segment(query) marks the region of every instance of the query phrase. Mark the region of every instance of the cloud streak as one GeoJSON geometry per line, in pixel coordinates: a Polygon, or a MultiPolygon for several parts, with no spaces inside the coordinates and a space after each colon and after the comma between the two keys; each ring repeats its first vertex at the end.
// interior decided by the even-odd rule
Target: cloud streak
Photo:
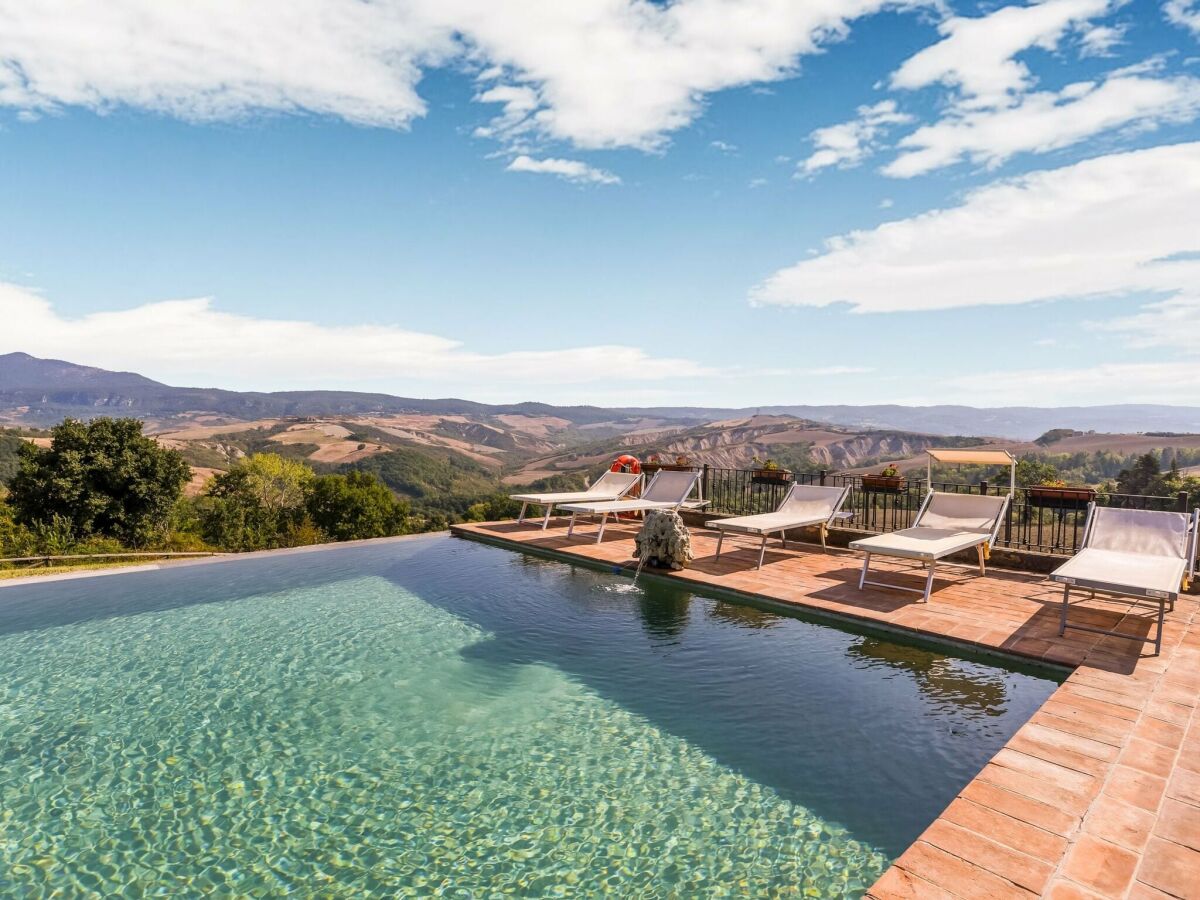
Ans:
{"type": "Polygon", "coordinates": [[[842,37],[853,20],[889,6],[920,6],[920,0],[809,0],[680,0],[666,5],[642,0],[513,0],[501,4],[490,0],[256,0],[197,0],[187,3],[134,0],[98,3],[87,0],[0,0],[0,105],[38,113],[74,105],[102,111],[123,105],[201,121],[265,112],[329,114],[363,126],[404,127],[427,110],[416,89],[424,70],[453,64],[476,73],[480,86],[476,102],[502,105],[500,114],[477,133],[504,141],[525,153],[536,139],[565,140],[580,148],[660,148],[669,133],[687,125],[703,111],[705,95],[732,87],[772,81],[792,75],[799,59],[842,37]]]}
{"type": "Polygon", "coordinates": [[[1200,143],[1189,143],[1105,156],[992,184],[969,193],[961,204],[829,239],[822,252],[774,274],[751,293],[754,303],[787,306],[824,306],[847,302],[855,312],[925,311],[973,306],[1028,303],[1040,300],[1143,294],[1195,296],[1200,282],[1200,259],[1195,256],[1200,233],[1200,143]]]}
{"type": "Polygon", "coordinates": [[[556,158],[535,159],[527,155],[520,155],[513,159],[507,167],[507,171],[553,175],[575,183],[620,184],[622,179],[612,173],[589,165],[581,161],[556,158]]]}
{"type": "Polygon", "coordinates": [[[167,382],[261,389],[287,389],[298,386],[360,386],[367,383],[398,393],[435,384],[506,386],[534,391],[543,384],[648,383],[713,374],[710,370],[690,360],[652,356],[634,346],[596,345],[547,350],[520,350],[489,354],[468,350],[459,341],[387,325],[328,326],[306,321],[260,318],[223,311],[207,298],[155,302],[122,310],[93,313],[73,319],[59,314],[46,299],[20,286],[0,282],[0,311],[6,326],[0,334],[0,353],[18,351],[114,369],[131,369],[167,382]]]}

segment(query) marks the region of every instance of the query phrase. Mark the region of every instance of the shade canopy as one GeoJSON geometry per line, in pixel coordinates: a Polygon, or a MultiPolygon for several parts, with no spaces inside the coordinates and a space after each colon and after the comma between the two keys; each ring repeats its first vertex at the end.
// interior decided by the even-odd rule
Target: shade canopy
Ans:
{"type": "Polygon", "coordinates": [[[1009,467],[1010,475],[1009,497],[1015,495],[1017,459],[1007,450],[989,449],[932,448],[927,450],[927,487],[932,492],[932,464],[935,460],[942,463],[955,464],[998,465],[1009,467]]]}
{"type": "Polygon", "coordinates": [[[942,463],[957,464],[997,465],[1010,466],[1016,462],[1015,458],[1008,450],[977,450],[953,448],[949,449],[930,449],[926,451],[931,458],[942,463]]]}

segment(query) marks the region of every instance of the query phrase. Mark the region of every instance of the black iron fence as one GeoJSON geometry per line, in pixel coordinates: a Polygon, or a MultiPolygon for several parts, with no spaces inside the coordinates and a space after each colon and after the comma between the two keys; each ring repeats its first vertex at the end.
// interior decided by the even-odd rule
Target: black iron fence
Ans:
{"type": "MultiPolygon", "coordinates": [[[[850,487],[843,511],[853,513],[852,517],[837,527],[866,532],[887,532],[912,526],[925,497],[925,478],[902,478],[898,484],[865,483],[862,475],[838,475],[825,473],[779,473],[711,467],[703,466],[704,497],[709,500],[708,511],[724,515],[749,515],[775,510],[792,482],[850,487]]],[[[1057,496],[1018,486],[998,535],[998,547],[1068,555],[1075,553],[1083,536],[1087,505],[1086,498],[1057,496]]],[[[1100,506],[1187,512],[1187,493],[1171,496],[1132,495],[1095,491],[1094,500],[1100,506]]],[[[1002,495],[1008,492],[1007,478],[1002,484],[985,482],[976,485],[935,481],[932,488],[945,492],[1002,495]]]]}

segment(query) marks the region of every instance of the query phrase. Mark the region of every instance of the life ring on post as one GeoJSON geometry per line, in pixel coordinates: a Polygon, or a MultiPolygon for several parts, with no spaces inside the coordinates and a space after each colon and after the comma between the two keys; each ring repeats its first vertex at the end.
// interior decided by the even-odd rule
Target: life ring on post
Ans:
{"type": "Polygon", "coordinates": [[[633,474],[641,474],[641,465],[639,460],[631,455],[625,454],[618,457],[611,466],[610,470],[614,472],[629,472],[633,474]]]}

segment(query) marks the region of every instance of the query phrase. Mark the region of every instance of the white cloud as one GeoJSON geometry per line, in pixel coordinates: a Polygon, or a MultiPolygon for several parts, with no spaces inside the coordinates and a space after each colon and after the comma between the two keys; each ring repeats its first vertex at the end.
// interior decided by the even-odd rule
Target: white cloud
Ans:
{"type": "Polygon", "coordinates": [[[1200,2],[1196,0],[1168,0],[1164,5],[1164,12],[1167,20],[1176,25],[1189,29],[1198,37],[1200,37],[1200,2]]]}
{"type": "Polygon", "coordinates": [[[370,126],[403,127],[426,109],[415,89],[425,68],[451,64],[469,66],[480,78],[479,102],[502,104],[502,113],[480,132],[503,140],[562,139],[584,148],[660,146],[670,132],[688,124],[702,111],[706,94],[737,86],[768,82],[792,75],[800,58],[845,35],[850,21],[888,7],[917,5],[921,0],[680,0],[667,4],[638,0],[376,0],[255,0],[197,0],[187,3],[135,0],[98,3],[87,0],[0,0],[0,104],[32,112],[74,105],[103,111],[122,104],[195,120],[235,117],[261,111],[323,113],[370,126]]]}
{"type": "Polygon", "coordinates": [[[1108,11],[1110,0],[1048,0],[1026,6],[1005,6],[985,16],[976,18],[951,17],[938,26],[943,39],[906,60],[890,79],[893,88],[916,89],[939,83],[956,89],[960,94],[959,100],[966,108],[992,108],[1006,106],[1013,97],[1029,89],[1033,83],[1033,77],[1026,65],[1014,58],[1017,54],[1034,47],[1052,51],[1068,29],[1108,11]]]}
{"type": "Polygon", "coordinates": [[[0,0],[0,105],[36,110],[76,105],[103,111],[120,104],[162,112],[190,120],[224,119],[258,111],[301,111],[338,116],[354,123],[401,128],[426,108],[414,89],[422,66],[436,64],[454,50],[450,34],[403,4],[315,0],[311,2],[211,0],[186,4],[151,0],[93,3],[82,0],[0,0]]]}
{"type": "Polygon", "coordinates": [[[1114,26],[1096,25],[1087,28],[1080,37],[1080,55],[1086,57],[1104,57],[1113,55],[1111,50],[1123,42],[1127,27],[1123,25],[1114,26]]]}
{"type": "Polygon", "coordinates": [[[535,159],[527,155],[520,155],[512,160],[507,167],[508,171],[542,174],[551,174],[567,180],[579,183],[620,184],[621,179],[612,173],[589,165],[581,161],[553,158],[535,159]]]}
{"type": "Polygon", "coordinates": [[[711,147],[725,153],[735,153],[738,149],[736,145],[722,140],[714,140],[709,143],[711,147]]]}
{"type": "Polygon", "coordinates": [[[1095,134],[1125,126],[1154,127],[1165,122],[1190,120],[1200,113],[1200,79],[1192,77],[1157,78],[1121,73],[1098,84],[1086,82],[1069,85],[1058,92],[1035,92],[1022,97],[1016,105],[1001,110],[967,110],[951,114],[936,123],[921,127],[898,142],[901,153],[881,171],[889,176],[907,178],[967,159],[993,168],[1020,152],[1045,152],[1075,144],[1095,134]]]}
{"type": "Polygon", "coordinates": [[[526,388],[533,394],[544,384],[616,383],[624,372],[630,384],[713,374],[690,360],[654,357],[635,347],[615,345],[483,353],[467,350],[458,341],[387,325],[328,326],[306,321],[257,318],[218,310],[209,299],[173,300],[71,318],[60,315],[46,299],[22,287],[0,282],[0,313],[6,326],[0,334],[0,353],[18,351],[120,370],[130,369],[172,383],[280,390],[298,386],[361,386],[367,382],[398,393],[422,384],[455,385],[493,389],[505,385],[526,388]]]}
{"type": "Polygon", "coordinates": [[[816,148],[815,152],[798,164],[798,172],[805,174],[811,174],[821,169],[836,165],[844,168],[856,166],[874,151],[878,137],[889,125],[904,124],[913,121],[911,116],[898,112],[896,103],[892,100],[885,100],[871,106],[859,106],[855,120],[817,129],[811,133],[811,138],[816,148]]]}
{"type": "Polygon", "coordinates": [[[1057,169],[1036,172],[971,191],[959,205],[832,238],[818,255],[777,272],[754,290],[750,299],[761,304],[824,306],[845,301],[858,313],[941,309],[1111,295],[1150,294],[1195,296],[1200,284],[1200,218],[1200,143],[1186,143],[1100,157],[1057,169]]]}

